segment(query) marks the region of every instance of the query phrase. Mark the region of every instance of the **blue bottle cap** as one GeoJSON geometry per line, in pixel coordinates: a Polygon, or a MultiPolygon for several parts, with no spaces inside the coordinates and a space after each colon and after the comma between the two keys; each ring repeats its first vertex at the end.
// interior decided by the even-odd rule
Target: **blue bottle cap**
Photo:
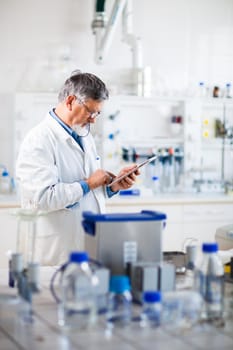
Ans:
{"type": "Polygon", "coordinates": [[[205,252],[210,253],[219,251],[218,250],[218,244],[214,242],[212,243],[203,243],[202,247],[202,251],[205,252]]]}
{"type": "Polygon", "coordinates": [[[129,291],[130,289],[130,284],[128,276],[120,275],[118,276],[112,276],[110,280],[110,292],[113,292],[119,294],[124,292],[125,291],[129,291]]]}
{"type": "Polygon", "coordinates": [[[154,176],[153,175],[152,180],[155,181],[159,180],[159,177],[158,176],[154,176]]]}
{"type": "Polygon", "coordinates": [[[108,136],[109,139],[112,140],[114,139],[114,134],[110,133],[108,136]]]}
{"type": "Polygon", "coordinates": [[[71,252],[69,257],[69,261],[72,262],[79,263],[83,262],[87,262],[89,259],[88,253],[84,251],[85,252],[71,252]]]}
{"type": "Polygon", "coordinates": [[[148,302],[151,303],[156,302],[160,302],[162,298],[161,296],[161,292],[159,291],[146,291],[145,293],[144,291],[143,298],[144,302],[148,302]]]}
{"type": "Polygon", "coordinates": [[[9,176],[9,174],[7,170],[5,169],[4,171],[3,169],[2,176],[5,177],[9,176]]]}

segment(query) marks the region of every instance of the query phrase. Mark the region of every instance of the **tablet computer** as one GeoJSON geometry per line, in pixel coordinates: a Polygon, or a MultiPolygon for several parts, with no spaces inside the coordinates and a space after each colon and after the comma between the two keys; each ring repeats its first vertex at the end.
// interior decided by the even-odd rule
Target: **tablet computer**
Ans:
{"type": "Polygon", "coordinates": [[[155,155],[147,159],[141,163],[140,163],[128,172],[118,177],[114,178],[112,182],[111,183],[107,185],[109,187],[118,182],[122,180],[127,177],[133,173],[138,169],[157,159],[157,155],[155,155]]]}

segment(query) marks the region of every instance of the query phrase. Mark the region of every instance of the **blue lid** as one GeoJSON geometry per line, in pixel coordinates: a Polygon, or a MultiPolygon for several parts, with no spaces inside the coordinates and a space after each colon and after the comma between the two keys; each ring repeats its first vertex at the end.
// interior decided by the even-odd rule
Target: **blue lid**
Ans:
{"type": "Polygon", "coordinates": [[[159,180],[159,177],[158,176],[154,176],[153,175],[152,180],[155,181],[159,180]]]}
{"type": "Polygon", "coordinates": [[[83,217],[85,221],[94,222],[107,222],[105,221],[111,222],[132,221],[158,221],[165,220],[166,218],[166,214],[159,212],[148,210],[142,210],[141,212],[131,213],[119,213],[97,214],[90,211],[84,211],[83,213],[83,217]]]}
{"type": "Polygon", "coordinates": [[[79,263],[83,262],[87,262],[89,259],[88,253],[84,251],[85,252],[71,252],[69,257],[69,261],[72,262],[79,263]]]}
{"type": "Polygon", "coordinates": [[[199,85],[202,86],[204,85],[204,82],[199,82],[199,85]]]}
{"type": "Polygon", "coordinates": [[[9,174],[7,170],[5,168],[2,173],[2,176],[5,177],[9,176],[9,174]]]}
{"type": "Polygon", "coordinates": [[[231,86],[231,83],[227,83],[226,86],[229,87],[231,86]]]}
{"type": "Polygon", "coordinates": [[[162,298],[161,296],[161,292],[159,291],[146,291],[145,293],[144,291],[143,298],[144,302],[148,302],[151,303],[156,302],[160,302],[162,298]]]}
{"type": "Polygon", "coordinates": [[[210,253],[219,251],[218,250],[218,244],[214,242],[212,243],[203,243],[202,247],[202,251],[205,252],[210,253]]]}
{"type": "Polygon", "coordinates": [[[112,140],[114,139],[114,134],[110,133],[108,136],[109,139],[112,140]]]}
{"type": "Polygon", "coordinates": [[[119,193],[120,196],[128,195],[133,196],[139,196],[140,194],[140,189],[129,189],[127,190],[120,190],[119,193]]]}
{"type": "Polygon", "coordinates": [[[110,278],[110,292],[113,292],[119,294],[124,292],[125,291],[130,291],[130,284],[128,276],[122,275],[115,275],[110,278]]]}

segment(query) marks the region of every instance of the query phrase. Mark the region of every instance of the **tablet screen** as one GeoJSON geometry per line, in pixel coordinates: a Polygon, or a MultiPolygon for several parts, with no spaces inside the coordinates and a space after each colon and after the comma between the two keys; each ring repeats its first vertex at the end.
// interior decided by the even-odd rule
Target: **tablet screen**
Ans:
{"type": "Polygon", "coordinates": [[[153,156],[147,159],[141,163],[136,166],[128,172],[119,177],[116,177],[111,183],[107,185],[109,187],[118,182],[122,180],[127,177],[133,173],[138,169],[155,160],[156,160],[157,156],[156,154],[155,156],[153,156]]]}

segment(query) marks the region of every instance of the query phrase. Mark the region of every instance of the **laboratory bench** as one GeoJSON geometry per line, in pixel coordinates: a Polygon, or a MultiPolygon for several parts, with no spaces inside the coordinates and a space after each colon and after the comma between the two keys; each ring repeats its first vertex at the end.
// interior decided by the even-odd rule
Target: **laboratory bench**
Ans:
{"type": "Polygon", "coordinates": [[[0,209],[11,208],[21,207],[20,206],[20,201],[19,196],[15,193],[11,193],[13,194],[0,194],[0,209]]]}
{"type": "MultiPolygon", "coordinates": [[[[208,204],[219,203],[217,204],[226,203],[233,204],[233,195],[229,195],[222,193],[207,193],[185,192],[171,192],[154,194],[149,190],[147,191],[141,191],[141,195],[116,195],[111,198],[106,200],[107,208],[121,206],[122,208],[140,205],[167,204],[208,204]]],[[[20,199],[18,194],[13,193],[11,194],[0,194],[0,208],[11,208],[20,207],[20,199]]]]}
{"type": "MultiPolygon", "coordinates": [[[[162,327],[154,328],[141,328],[138,323],[132,323],[130,326],[123,329],[114,329],[112,335],[108,334],[105,329],[104,316],[99,320],[96,327],[88,330],[78,330],[65,334],[59,327],[57,323],[57,306],[49,290],[48,278],[46,278],[41,287],[41,292],[33,297],[33,317],[32,322],[27,323],[18,317],[12,307],[1,305],[0,312],[0,348],[3,350],[14,350],[18,349],[23,350],[49,349],[64,350],[83,349],[94,350],[99,349],[144,350],[148,349],[167,350],[173,349],[174,350],[205,350],[210,349],[233,350],[233,309],[229,312],[224,325],[216,326],[205,323],[195,325],[190,328],[176,329],[166,329],[162,327]]],[[[14,289],[9,289],[6,285],[6,270],[0,270],[0,294],[7,293],[16,296],[18,290],[14,289]]],[[[233,284],[227,284],[227,295],[233,303],[233,284]]],[[[135,305],[134,312],[140,314],[140,309],[138,305],[135,305]]]]}
{"type": "MultiPolygon", "coordinates": [[[[216,193],[166,193],[154,195],[148,191],[138,196],[122,196],[118,195],[106,200],[106,209],[108,213],[121,212],[138,212],[145,210],[159,211],[165,213],[167,217],[165,229],[163,232],[163,251],[183,251],[186,241],[191,238],[200,243],[204,241],[214,241],[216,230],[220,227],[233,224],[233,195],[220,194],[216,193]]],[[[20,202],[19,197],[15,194],[9,195],[0,195],[0,219],[1,225],[4,229],[4,241],[2,241],[0,248],[0,268],[6,268],[8,264],[7,251],[15,249],[17,226],[17,221],[9,212],[14,208],[20,207],[20,202]]]]}

